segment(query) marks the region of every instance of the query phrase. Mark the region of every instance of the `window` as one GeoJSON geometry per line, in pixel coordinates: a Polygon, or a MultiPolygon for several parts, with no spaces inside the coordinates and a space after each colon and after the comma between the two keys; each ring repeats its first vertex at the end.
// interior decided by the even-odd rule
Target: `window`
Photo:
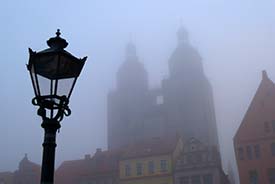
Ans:
{"type": "Polygon", "coordinates": [[[258,174],[256,170],[253,170],[249,171],[249,184],[258,184],[258,174]]]}
{"type": "Polygon", "coordinates": [[[136,166],[136,174],[138,175],[142,175],[142,164],[141,163],[137,163],[136,166]]]}
{"type": "Polygon", "coordinates": [[[275,184],[275,168],[272,168],[268,169],[268,172],[269,184],[275,184]]]}
{"type": "Polygon", "coordinates": [[[126,164],[125,167],[125,176],[131,176],[131,168],[129,164],[126,164]]]}
{"type": "Polygon", "coordinates": [[[264,124],[265,132],[268,133],[270,132],[270,129],[269,122],[265,121],[267,122],[264,122],[264,124]]]}
{"type": "Polygon", "coordinates": [[[213,184],[213,178],[212,174],[206,174],[208,175],[204,175],[203,178],[203,184],[213,184]]]}
{"type": "Polygon", "coordinates": [[[166,172],[167,170],[167,161],[165,160],[161,160],[160,165],[160,167],[162,172],[166,172]]]}
{"type": "Polygon", "coordinates": [[[191,179],[191,184],[201,184],[200,177],[201,176],[192,176],[191,179]]]}
{"type": "Polygon", "coordinates": [[[181,177],[180,180],[180,182],[178,183],[183,184],[189,184],[189,177],[185,176],[186,177],[181,177]]]}
{"type": "Polygon", "coordinates": [[[251,146],[247,146],[246,148],[247,156],[249,160],[252,160],[252,151],[251,146]]]}
{"type": "Polygon", "coordinates": [[[238,148],[238,156],[240,160],[244,160],[244,153],[243,148],[239,147],[241,148],[238,148]]]}
{"type": "Polygon", "coordinates": [[[255,145],[254,148],[255,158],[258,159],[260,158],[261,154],[260,149],[260,145],[255,145]]]}
{"type": "Polygon", "coordinates": [[[155,172],[155,168],[154,163],[153,161],[149,161],[148,164],[148,170],[149,174],[153,174],[155,172]]]}
{"type": "Polygon", "coordinates": [[[162,95],[158,95],[156,98],[156,104],[159,105],[163,104],[164,100],[163,96],[162,95]]]}
{"type": "Polygon", "coordinates": [[[274,133],[275,131],[275,120],[273,120],[272,123],[272,129],[274,133]]]}
{"type": "Polygon", "coordinates": [[[271,152],[272,156],[275,156],[275,143],[272,143],[271,146],[271,152]]]}

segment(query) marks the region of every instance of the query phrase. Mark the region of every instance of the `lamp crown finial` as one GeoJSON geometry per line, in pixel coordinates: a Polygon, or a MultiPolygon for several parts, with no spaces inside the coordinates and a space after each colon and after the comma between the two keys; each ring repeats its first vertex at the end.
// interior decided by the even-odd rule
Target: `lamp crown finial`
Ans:
{"type": "Polygon", "coordinates": [[[48,40],[47,43],[49,47],[58,49],[62,49],[66,48],[68,44],[65,39],[64,39],[60,37],[61,33],[60,34],[60,29],[57,29],[56,36],[57,37],[53,37],[48,40]]]}
{"type": "Polygon", "coordinates": [[[56,36],[59,37],[60,37],[61,33],[60,34],[60,29],[57,29],[56,36]]]}

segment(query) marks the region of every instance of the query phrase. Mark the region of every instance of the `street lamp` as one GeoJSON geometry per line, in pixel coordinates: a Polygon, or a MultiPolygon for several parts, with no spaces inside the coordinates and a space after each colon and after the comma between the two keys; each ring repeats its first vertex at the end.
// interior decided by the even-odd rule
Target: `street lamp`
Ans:
{"type": "Polygon", "coordinates": [[[29,62],[27,65],[27,69],[29,70],[32,83],[34,90],[35,96],[32,101],[33,105],[39,106],[37,113],[43,120],[41,125],[44,130],[43,155],[41,177],[41,183],[46,184],[52,184],[54,180],[54,166],[55,158],[56,136],[56,131],[61,127],[60,122],[64,116],[68,116],[72,113],[68,106],[70,97],[75,84],[87,58],[79,59],[74,56],[65,50],[68,44],[65,39],[60,37],[60,30],[58,29],[56,33],[56,37],[50,38],[47,42],[48,48],[39,52],[35,52],[29,49],[29,62]]]}

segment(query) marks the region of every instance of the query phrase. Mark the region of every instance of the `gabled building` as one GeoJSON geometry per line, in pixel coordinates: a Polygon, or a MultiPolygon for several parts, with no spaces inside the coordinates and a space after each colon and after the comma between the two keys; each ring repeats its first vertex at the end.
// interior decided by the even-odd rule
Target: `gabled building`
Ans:
{"type": "Polygon", "coordinates": [[[40,165],[36,164],[37,163],[31,162],[28,158],[26,153],[24,157],[21,161],[20,161],[18,170],[17,170],[14,172],[13,181],[14,184],[30,184],[39,183],[40,181],[40,175],[41,169],[40,165]]]}
{"type": "Polygon", "coordinates": [[[35,184],[40,182],[40,173],[41,169],[40,165],[30,161],[28,158],[27,154],[25,154],[25,155],[21,161],[19,162],[19,166],[17,170],[13,172],[0,172],[0,184],[35,184]]]}
{"type": "Polygon", "coordinates": [[[174,184],[229,184],[227,177],[223,172],[221,162],[220,155],[216,147],[212,146],[206,146],[200,141],[194,138],[190,138],[184,145],[184,148],[180,155],[175,167],[174,174],[174,180],[175,180],[174,184]]]}
{"type": "Polygon", "coordinates": [[[268,78],[266,71],[262,71],[262,79],[260,84],[253,99],[240,125],[234,138],[234,146],[236,158],[239,174],[241,184],[275,184],[275,86],[273,82],[268,78]]]}
{"type": "Polygon", "coordinates": [[[118,184],[118,163],[121,152],[120,150],[101,151],[101,149],[97,149],[96,153],[92,157],[86,154],[84,159],[77,160],[65,161],[60,165],[56,171],[55,178],[55,183],[58,184],[118,184]]]}
{"type": "Polygon", "coordinates": [[[119,170],[120,184],[140,184],[138,183],[147,184],[173,184],[173,169],[176,159],[181,151],[183,146],[182,139],[174,137],[176,138],[153,138],[142,141],[129,145],[125,150],[121,157],[119,164],[119,170]]]}

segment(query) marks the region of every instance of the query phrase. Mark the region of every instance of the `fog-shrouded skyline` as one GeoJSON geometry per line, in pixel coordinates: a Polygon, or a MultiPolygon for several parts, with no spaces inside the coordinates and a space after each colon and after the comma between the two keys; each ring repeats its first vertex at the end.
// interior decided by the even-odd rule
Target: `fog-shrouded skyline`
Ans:
{"type": "Polygon", "coordinates": [[[151,88],[159,86],[161,80],[168,75],[168,60],[177,44],[176,33],[180,26],[184,26],[189,33],[191,43],[200,52],[205,72],[213,88],[221,152],[225,171],[230,161],[235,167],[232,138],[238,127],[261,80],[261,71],[266,70],[271,80],[275,80],[275,11],[274,13],[275,2],[271,0],[261,1],[235,0],[231,1],[221,0],[171,0],[132,1],[120,0],[116,1],[98,0],[90,1],[86,0],[78,1],[36,1],[32,0],[20,1],[2,1],[0,16],[2,27],[0,36],[1,44],[1,70],[0,74],[1,92],[0,98],[1,102],[0,145],[1,149],[0,160],[0,171],[13,171],[17,169],[18,163],[27,152],[31,161],[41,164],[43,130],[40,126],[42,120],[36,114],[37,107],[31,105],[31,100],[34,96],[29,76],[25,65],[28,61],[28,47],[37,51],[47,48],[46,40],[54,36],[57,28],[61,29],[61,36],[69,42],[67,50],[79,57],[89,56],[73,92],[70,104],[72,115],[64,118],[60,132],[57,136],[56,167],[64,160],[83,158],[86,153],[93,154],[97,148],[101,147],[105,150],[107,145],[106,120],[106,98],[108,91],[115,87],[116,71],[125,58],[125,47],[130,40],[136,44],[138,56],[148,72],[151,88]]]}

